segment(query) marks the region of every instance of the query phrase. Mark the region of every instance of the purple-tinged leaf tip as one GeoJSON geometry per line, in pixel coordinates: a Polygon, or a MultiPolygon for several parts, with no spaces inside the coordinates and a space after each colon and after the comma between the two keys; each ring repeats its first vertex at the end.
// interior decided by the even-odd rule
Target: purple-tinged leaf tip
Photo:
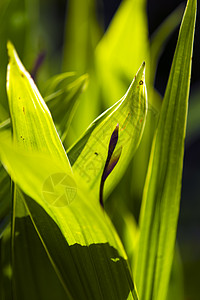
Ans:
{"type": "Polygon", "coordinates": [[[104,207],[103,202],[103,190],[105,181],[116,165],[119,160],[121,154],[122,148],[121,146],[114,154],[114,151],[117,144],[118,140],[119,124],[117,124],[111,136],[110,143],[109,141],[108,153],[106,161],[102,175],[101,179],[100,188],[100,203],[102,207],[104,207]]]}

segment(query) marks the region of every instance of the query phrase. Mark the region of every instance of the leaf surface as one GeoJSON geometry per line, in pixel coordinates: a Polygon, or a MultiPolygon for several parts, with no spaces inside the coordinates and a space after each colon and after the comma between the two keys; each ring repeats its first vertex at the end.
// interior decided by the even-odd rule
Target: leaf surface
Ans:
{"type": "MultiPolygon", "coordinates": [[[[124,249],[112,224],[98,203],[93,200],[94,196],[84,189],[80,181],[76,182],[72,172],[67,156],[57,133],[48,109],[31,78],[24,69],[12,45],[8,44],[10,59],[8,71],[8,93],[13,129],[13,142],[11,141],[9,132],[0,131],[0,155],[2,163],[16,184],[16,188],[22,190],[26,195],[22,198],[17,192],[14,196],[13,207],[13,224],[21,224],[18,229],[26,227],[27,217],[29,217],[38,235],[57,277],[63,288],[68,299],[137,299],[137,296],[124,249]]],[[[12,237],[13,241],[14,256],[17,255],[15,242],[15,228],[13,227],[12,237]]],[[[27,263],[21,278],[25,286],[27,263]]],[[[23,291],[18,290],[19,296],[23,291]]],[[[16,284],[15,289],[21,287],[16,284]]],[[[24,257],[18,257],[22,261],[24,257]]],[[[30,257],[30,261],[34,258],[30,257]]]]}
{"type": "Polygon", "coordinates": [[[107,180],[106,183],[106,193],[109,193],[118,182],[122,176],[127,166],[134,154],[140,142],[143,132],[145,124],[147,112],[147,100],[145,80],[145,65],[143,63],[125,95],[117,102],[94,121],[83,135],[68,152],[68,155],[75,175],[78,180],[83,180],[90,191],[93,191],[97,199],[99,195],[100,181],[107,156],[109,143],[112,133],[118,123],[119,127],[118,140],[116,148],[116,153],[121,147],[121,155],[119,161],[107,180]]]}
{"type": "Polygon", "coordinates": [[[178,40],[173,61],[156,132],[153,142],[143,197],[142,208],[140,220],[140,236],[135,273],[138,292],[141,299],[165,299],[166,297],[173,258],[177,224],[179,212],[181,189],[181,184],[183,163],[184,145],[189,91],[191,71],[191,62],[196,12],[196,0],[189,0],[185,12],[181,26],[178,40]]]}

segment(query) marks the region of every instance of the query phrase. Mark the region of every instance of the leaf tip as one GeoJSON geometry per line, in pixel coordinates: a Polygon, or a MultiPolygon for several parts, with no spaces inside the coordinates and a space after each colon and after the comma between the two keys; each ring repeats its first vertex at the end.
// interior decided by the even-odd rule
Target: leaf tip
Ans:
{"type": "Polygon", "coordinates": [[[11,41],[9,39],[7,42],[7,47],[9,62],[10,62],[14,49],[14,47],[11,41]]]}
{"type": "Polygon", "coordinates": [[[103,202],[103,192],[104,184],[107,178],[112,171],[115,167],[118,162],[121,155],[122,149],[122,147],[120,147],[115,153],[114,151],[118,141],[118,137],[119,125],[118,122],[111,136],[109,145],[108,149],[108,153],[106,161],[102,175],[101,179],[100,188],[100,203],[102,207],[104,207],[103,202]]]}

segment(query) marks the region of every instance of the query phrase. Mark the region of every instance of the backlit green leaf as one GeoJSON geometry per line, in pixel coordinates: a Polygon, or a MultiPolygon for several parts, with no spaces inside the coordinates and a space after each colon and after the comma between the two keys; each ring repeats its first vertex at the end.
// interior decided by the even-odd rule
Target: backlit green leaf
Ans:
{"type": "Polygon", "coordinates": [[[189,0],[186,8],[181,27],[169,79],[164,98],[159,121],[152,147],[150,160],[143,197],[142,209],[140,221],[140,236],[135,273],[138,292],[141,299],[146,300],[152,299],[157,300],[166,298],[174,251],[177,224],[180,202],[181,185],[186,124],[188,101],[190,83],[191,67],[191,62],[196,12],[196,0],[189,0]]]}
{"type": "Polygon", "coordinates": [[[78,180],[83,180],[88,187],[88,189],[93,191],[97,199],[99,195],[100,181],[107,156],[109,142],[112,134],[117,124],[119,124],[119,130],[117,146],[115,152],[121,147],[121,155],[118,163],[106,182],[106,193],[110,192],[122,176],[130,160],[133,156],[140,142],[145,124],[147,112],[147,100],[145,80],[145,65],[143,63],[124,97],[101,115],[92,123],[83,135],[68,152],[69,158],[75,175],[78,180]]]}
{"type": "MultiPolygon", "coordinates": [[[[127,258],[119,239],[110,221],[103,211],[98,202],[96,204],[90,193],[84,194],[84,189],[79,185],[70,186],[68,181],[69,188],[68,192],[74,188],[76,194],[73,201],[69,204],[65,195],[65,201],[59,200],[59,194],[54,202],[46,195],[47,187],[49,186],[49,192],[55,195],[56,191],[45,183],[56,174],[65,173],[53,158],[47,155],[46,158],[20,149],[13,146],[9,141],[6,134],[0,133],[0,153],[1,159],[14,180],[23,190],[27,194],[33,198],[25,197],[25,204],[35,228],[46,251],[57,275],[66,292],[72,294],[76,300],[77,298],[88,299],[101,299],[102,294],[104,298],[126,299],[129,295],[130,299],[137,299],[127,261],[127,258]],[[91,197],[90,201],[87,200],[91,197]]],[[[26,223],[26,217],[23,206],[17,203],[19,208],[15,218],[23,218],[26,223]]]]}
{"type": "MultiPolygon", "coordinates": [[[[80,179],[77,183],[73,176],[68,160],[54,126],[51,116],[45,104],[32,80],[24,69],[12,45],[8,44],[10,59],[8,74],[8,88],[9,102],[13,127],[13,143],[8,132],[0,132],[0,157],[6,169],[16,184],[17,194],[19,186],[28,196],[23,197],[14,195],[13,212],[13,224],[20,224],[18,230],[26,227],[29,216],[44,248],[57,277],[65,292],[67,299],[137,299],[125,252],[121,243],[109,219],[103,211],[99,203],[94,201],[94,195],[85,192],[80,179]]],[[[15,285],[15,290],[19,298],[23,296],[20,285],[15,285]]],[[[17,255],[15,244],[19,242],[13,238],[16,230],[12,230],[14,255],[17,255]]],[[[143,84],[138,89],[143,89],[143,84]]],[[[25,281],[26,276],[22,274],[25,281]]],[[[23,256],[18,259],[23,260],[23,256]]]]}
{"type": "MultiPolygon", "coordinates": [[[[137,71],[142,61],[145,60],[147,67],[147,72],[149,72],[148,41],[148,33],[146,13],[146,0],[128,0],[126,1],[122,1],[116,13],[103,37],[100,41],[96,49],[96,54],[97,70],[101,88],[102,89],[104,105],[112,105],[114,100],[120,98],[125,92],[128,84],[133,76],[137,71]]],[[[148,82],[148,73],[147,75],[147,84],[148,82]]]]}
{"type": "Polygon", "coordinates": [[[7,87],[9,102],[10,112],[12,120],[13,132],[13,139],[27,149],[40,149],[40,151],[45,152],[58,157],[62,160],[66,167],[66,171],[71,172],[70,166],[67,157],[52,120],[50,112],[40,94],[31,77],[22,64],[12,44],[8,41],[8,50],[9,60],[7,80],[7,87]],[[43,112],[41,115],[41,109],[43,112]]]}

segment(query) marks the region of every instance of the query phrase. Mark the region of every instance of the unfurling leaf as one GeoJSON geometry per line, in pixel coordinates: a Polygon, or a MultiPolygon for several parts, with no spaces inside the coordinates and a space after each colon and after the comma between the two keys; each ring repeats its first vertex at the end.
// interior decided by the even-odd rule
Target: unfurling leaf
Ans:
{"type": "Polygon", "coordinates": [[[118,123],[111,136],[111,137],[108,150],[108,153],[105,165],[101,179],[100,188],[100,203],[103,208],[103,189],[106,178],[107,178],[114,168],[119,160],[121,153],[122,147],[120,147],[114,154],[114,151],[116,147],[118,139],[119,124],[118,123]]]}

